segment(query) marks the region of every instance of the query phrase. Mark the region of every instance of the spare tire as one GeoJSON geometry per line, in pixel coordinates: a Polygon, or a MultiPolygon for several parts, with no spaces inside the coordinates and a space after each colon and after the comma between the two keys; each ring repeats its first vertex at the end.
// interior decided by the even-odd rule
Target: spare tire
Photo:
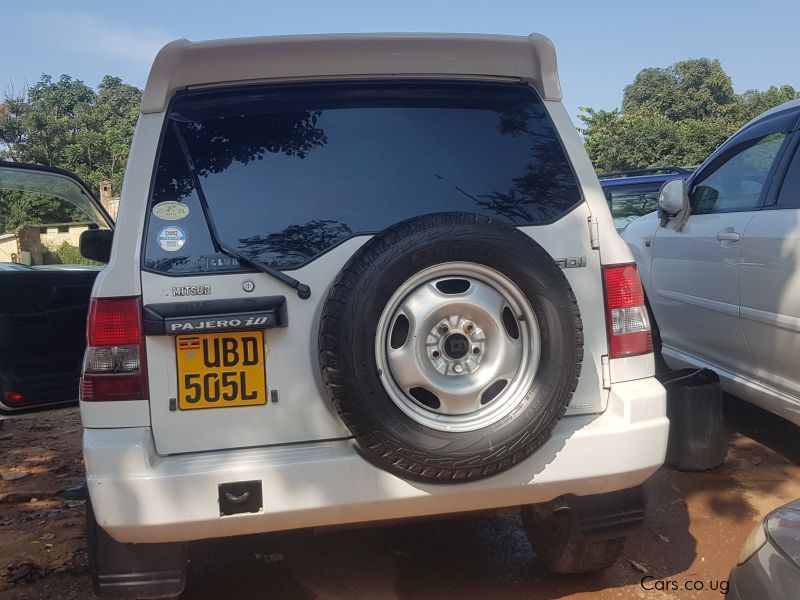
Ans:
{"type": "Polygon", "coordinates": [[[541,246],[512,226],[473,214],[441,213],[417,217],[392,226],[369,240],[354,254],[333,282],[322,312],[319,339],[319,353],[324,383],[338,412],[369,461],[406,479],[445,482],[471,481],[496,474],[520,462],[541,446],[565,411],[578,382],[583,350],[582,325],[576,299],[560,268],[541,246]]]}

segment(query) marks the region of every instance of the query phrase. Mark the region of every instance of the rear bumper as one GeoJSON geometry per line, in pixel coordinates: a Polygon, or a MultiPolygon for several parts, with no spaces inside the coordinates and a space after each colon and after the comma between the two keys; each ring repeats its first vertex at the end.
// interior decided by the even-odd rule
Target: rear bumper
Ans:
{"type": "Polygon", "coordinates": [[[641,485],[664,461],[668,432],[664,388],[653,378],[613,385],[607,410],[601,415],[562,418],[547,443],[526,461],[504,473],[479,482],[463,484],[426,484],[406,481],[373,466],[358,454],[351,439],[277,447],[167,456],[157,456],[150,428],[85,429],[84,450],[88,485],[98,523],[118,541],[146,543],[191,540],[263,532],[489,509],[547,501],[563,494],[590,495],[641,485]],[[220,517],[218,484],[254,480],[262,481],[263,508],[260,512],[220,517]]]}

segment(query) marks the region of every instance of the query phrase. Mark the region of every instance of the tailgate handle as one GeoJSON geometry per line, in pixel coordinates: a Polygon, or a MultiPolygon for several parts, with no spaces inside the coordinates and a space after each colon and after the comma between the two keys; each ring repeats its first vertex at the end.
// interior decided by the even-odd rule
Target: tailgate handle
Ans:
{"type": "Polygon", "coordinates": [[[219,484],[219,504],[220,516],[224,517],[237,514],[260,512],[263,508],[262,480],[252,480],[250,481],[242,481],[219,484]]]}
{"type": "Polygon", "coordinates": [[[227,500],[233,503],[238,504],[245,502],[250,496],[250,491],[246,491],[241,494],[236,495],[229,491],[225,491],[225,496],[227,500]]]}
{"type": "Polygon", "coordinates": [[[172,335],[204,333],[210,331],[227,331],[250,329],[264,329],[288,326],[288,318],[285,296],[266,296],[253,298],[209,300],[189,302],[179,302],[146,304],[143,308],[143,321],[145,335],[172,335]]]}

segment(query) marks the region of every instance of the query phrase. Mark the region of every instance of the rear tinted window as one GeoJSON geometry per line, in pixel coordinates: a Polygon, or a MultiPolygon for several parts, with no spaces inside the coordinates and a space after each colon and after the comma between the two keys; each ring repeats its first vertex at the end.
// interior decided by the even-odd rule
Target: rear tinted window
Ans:
{"type": "Polygon", "coordinates": [[[445,211],[476,212],[518,225],[546,224],[560,218],[580,201],[580,191],[550,118],[536,94],[528,86],[504,84],[401,83],[266,87],[222,92],[193,92],[176,98],[171,105],[154,182],[145,253],[145,268],[172,273],[238,269],[238,262],[215,252],[183,148],[190,156],[220,239],[244,254],[281,269],[298,268],[351,236],[375,233],[412,216],[445,211]]]}

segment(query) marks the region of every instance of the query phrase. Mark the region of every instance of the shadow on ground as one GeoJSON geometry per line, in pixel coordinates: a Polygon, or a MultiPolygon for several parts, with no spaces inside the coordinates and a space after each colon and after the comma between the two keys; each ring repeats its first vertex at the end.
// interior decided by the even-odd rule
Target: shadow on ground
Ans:
{"type": "Polygon", "coordinates": [[[211,599],[225,593],[243,598],[260,598],[257,589],[269,589],[271,598],[334,598],[338,597],[419,599],[499,597],[508,600],[539,598],[596,598],[637,597],[642,591],[640,583],[645,574],[656,579],[725,579],[752,525],[762,517],[763,508],[753,504],[753,495],[776,506],[788,500],[781,487],[787,478],[796,478],[800,461],[795,428],[781,419],[733,398],[725,401],[729,448],[725,465],[707,473],[682,473],[662,468],[647,482],[648,524],[629,539],[623,556],[612,568],[601,574],[568,577],[551,574],[541,565],[527,541],[516,512],[431,520],[345,532],[293,532],[275,536],[263,536],[197,544],[186,598],[211,599]]]}
{"type": "MultiPolygon", "coordinates": [[[[210,600],[220,598],[294,600],[341,598],[397,599],[486,598],[513,600],[540,598],[602,599],[668,597],[642,590],[641,578],[718,580],[726,578],[750,529],[768,511],[800,495],[800,451],[797,428],[777,417],[731,397],[725,401],[729,446],[725,465],[707,473],[680,473],[666,468],[659,471],[647,482],[648,518],[645,527],[630,537],[621,560],[602,574],[582,576],[557,576],[543,568],[527,541],[516,512],[426,520],[399,525],[367,527],[349,531],[301,531],[192,543],[189,576],[185,600],[210,600]]],[[[67,530],[54,520],[35,520],[45,509],[28,499],[33,490],[44,495],[50,488],[71,481],[69,465],[80,463],[79,432],[71,431],[72,443],[50,443],[51,434],[58,440],[57,427],[45,432],[33,422],[9,425],[14,437],[4,442],[6,462],[32,473],[28,478],[5,482],[7,494],[24,488],[25,501],[16,502],[11,494],[0,508],[11,515],[5,527],[0,527],[0,549],[27,548],[49,557],[39,541],[45,531],[55,531],[56,549],[66,530],[73,536],[80,533],[79,523],[67,530]]],[[[61,600],[91,598],[89,579],[78,563],[71,572],[49,573],[40,581],[2,588],[0,595],[10,600],[37,599],[57,596],[61,600]]],[[[681,593],[682,599],[719,597],[719,592],[681,593]]],[[[6,563],[19,557],[8,553],[0,557],[6,563]]]]}

